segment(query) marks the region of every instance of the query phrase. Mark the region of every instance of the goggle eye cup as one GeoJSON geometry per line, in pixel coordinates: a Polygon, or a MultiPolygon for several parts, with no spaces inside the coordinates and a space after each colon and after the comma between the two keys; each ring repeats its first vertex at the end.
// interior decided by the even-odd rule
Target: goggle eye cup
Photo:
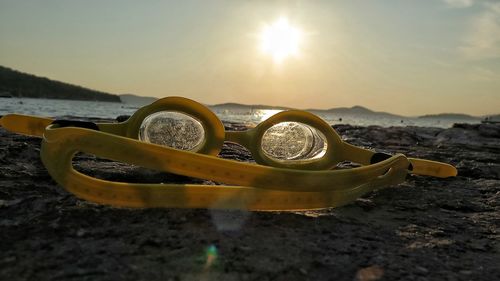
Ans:
{"type": "Polygon", "coordinates": [[[269,157],[275,160],[280,161],[292,162],[299,160],[309,160],[318,159],[325,155],[327,147],[327,140],[323,133],[311,126],[298,122],[280,122],[267,129],[262,136],[261,145],[262,151],[269,157]]]}
{"type": "Polygon", "coordinates": [[[181,112],[169,111],[159,111],[145,117],[140,125],[138,134],[139,140],[182,150],[195,151],[202,145],[206,137],[206,134],[203,126],[199,120],[181,112]]]}

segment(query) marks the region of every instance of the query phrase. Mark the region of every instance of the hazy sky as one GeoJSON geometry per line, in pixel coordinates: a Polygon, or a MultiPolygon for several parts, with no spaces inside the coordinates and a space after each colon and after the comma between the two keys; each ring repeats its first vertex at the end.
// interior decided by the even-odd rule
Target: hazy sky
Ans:
{"type": "Polygon", "coordinates": [[[0,64],[18,70],[116,94],[127,93],[157,97],[180,95],[210,104],[225,102],[280,105],[301,108],[325,108],[360,105],[376,110],[408,115],[448,112],[461,112],[478,115],[500,113],[500,1],[451,0],[323,1],[221,1],[43,0],[0,0],[0,64]],[[281,17],[286,17],[290,23],[303,33],[297,56],[286,58],[279,64],[259,49],[261,30],[281,17]]]}

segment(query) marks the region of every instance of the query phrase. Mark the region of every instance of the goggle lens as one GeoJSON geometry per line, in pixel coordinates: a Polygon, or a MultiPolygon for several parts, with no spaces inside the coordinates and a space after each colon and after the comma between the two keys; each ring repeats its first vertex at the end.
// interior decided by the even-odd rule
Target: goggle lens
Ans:
{"type": "Polygon", "coordinates": [[[269,157],[278,160],[290,161],[291,160],[305,160],[321,158],[325,154],[327,146],[326,136],[322,133],[313,127],[299,122],[281,122],[271,127],[264,132],[261,143],[263,152],[269,157]]]}
{"type": "Polygon", "coordinates": [[[182,150],[194,150],[205,140],[205,132],[201,123],[196,119],[188,115],[182,113],[171,111],[160,111],[146,117],[143,121],[139,129],[139,140],[182,150]]]}

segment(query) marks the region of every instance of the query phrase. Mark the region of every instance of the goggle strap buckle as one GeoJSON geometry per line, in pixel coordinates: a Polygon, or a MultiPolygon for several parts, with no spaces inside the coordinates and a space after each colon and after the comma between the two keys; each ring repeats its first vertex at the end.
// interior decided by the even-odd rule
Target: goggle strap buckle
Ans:
{"type": "MultiPolygon", "coordinates": [[[[392,155],[385,153],[384,153],[377,152],[373,154],[370,160],[370,164],[374,164],[385,160],[390,158],[392,155]]],[[[408,169],[408,170],[412,171],[413,170],[413,166],[410,162],[408,169]]]]}

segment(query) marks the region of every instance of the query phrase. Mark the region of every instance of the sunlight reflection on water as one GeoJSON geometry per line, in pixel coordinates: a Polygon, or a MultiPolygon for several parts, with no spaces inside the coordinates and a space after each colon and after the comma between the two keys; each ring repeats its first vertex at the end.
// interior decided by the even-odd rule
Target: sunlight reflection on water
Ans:
{"type": "Polygon", "coordinates": [[[256,110],[253,114],[258,121],[261,122],[282,111],[284,110],[261,109],[263,110],[256,110]]]}

